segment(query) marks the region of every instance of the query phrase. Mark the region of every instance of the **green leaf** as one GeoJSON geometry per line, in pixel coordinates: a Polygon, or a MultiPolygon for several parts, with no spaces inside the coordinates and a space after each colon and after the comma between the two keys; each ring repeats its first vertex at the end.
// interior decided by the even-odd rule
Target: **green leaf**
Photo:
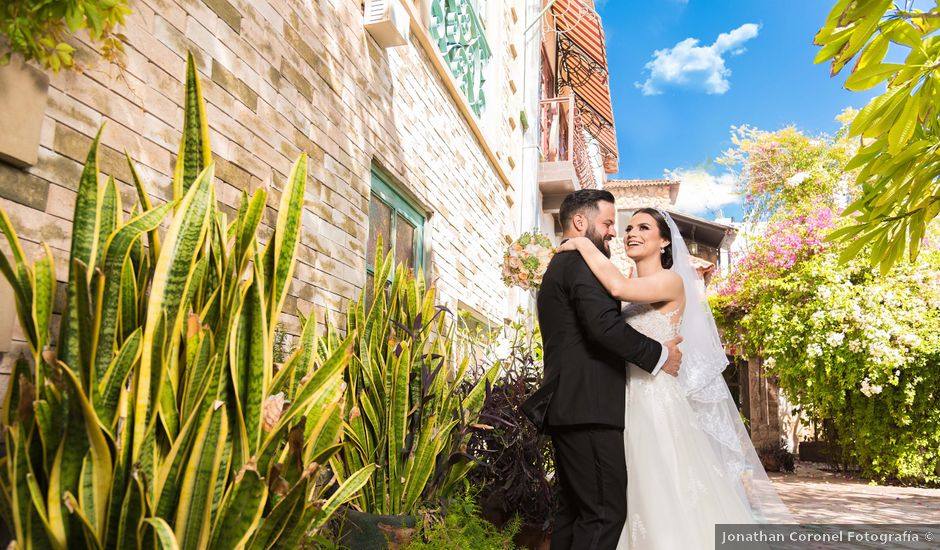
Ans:
{"type": "Polygon", "coordinates": [[[185,105],[182,138],[174,172],[174,199],[179,200],[186,194],[197,178],[212,162],[212,158],[205,107],[201,89],[201,84],[196,70],[193,55],[188,51],[187,56],[185,105]]]}
{"type": "Polygon", "coordinates": [[[888,139],[888,150],[892,155],[896,155],[901,151],[902,147],[908,143],[913,135],[916,126],[918,122],[917,97],[906,96],[904,101],[904,105],[900,115],[894,122],[889,132],[888,139]]]}
{"type": "Polygon", "coordinates": [[[846,80],[845,87],[852,91],[862,91],[873,87],[891,76],[904,66],[900,64],[872,64],[859,69],[853,72],[846,80]]]}
{"type": "MultiPolygon", "coordinates": [[[[41,353],[48,343],[56,282],[54,263],[52,251],[47,244],[43,243],[44,256],[35,262],[31,275],[33,288],[32,321],[35,331],[35,341],[30,343],[33,347],[34,361],[41,362],[41,353]]],[[[41,374],[38,380],[41,384],[42,379],[41,374]]],[[[37,374],[41,373],[41,369],[37,369],[37,374]]]]}
{"type": "Polygon", "coordinates": [[[143,523],[146,506],[143,484],[138,473],[134,472],[128,485],[120,512],[115,548],[137,548],[141,547],[140,531],[143,523]]]}
{"type": "MultiPolygon", "coordinates": [[[[89,470],[90,484],[83,483],[79,488],[79,502],[81,509],[85,511],[89,523],[95,535],[100,536],[105,532],[105,520],[107,516],[107,501],[111,484],[113,463],[110,447],[94,410],[83,390],[80,383],[70,369],[60,364],[63,377],[69,386],[69,397],[76,400],[82,415],[81,424],[84,428],[84,435],[89,452],[86,466],[89,470]]],[[[62,442],[66,444],[69,440],[62,442]]]]}
{"type": "Polygon", "coordinates": [[[303,153],[293,165],[281,198],[273,241],[267,245],[273,248],[273,273],[266,281],[271,293],[268,316],[272,323],[272,329],[269,337],[273,339],[273,328],[285,301],[295,265],[295,253],[300,240],[302,215],[307,176],[307,155],[303,153]]]}
{"type": "MultiPolygon", "coordinates": [[[[102,297],[99,303],[97,346],[95,354],[95,365],[94,380],[100,381],[113,358],[116,348],[116,337],[118,330],[120,301],[124,283],[123,270],[132,246],[141,235],[158,227],[172,207],[172,202],[140,214],[111,235],[104,245],[103,264],[104,283],[102,297]]],[[[124,292],[132,292],[129,288],[124,292]]]]}
{"type": "Polygon", "coordinates": [[[124,343],[119,352],[105,371],[98,385],[97,390],[100,399],[95,401],[95,407],[98,414],[105,426],[111,426],[114,421],[120,393],[133,366],[139,361],[141,353],[141,337],[142,331],[138,327],[124,343]]]}
{"type": "Polygon", "coordinates": [[[99,210],[97,205],[98,197],[98,146],[104,126],[102,125],[93,141],[80,179],[73,216],[72,235],[70,254],[70,268],[67,289],[67,304],[61,325],[58,349],[58,359],[77,372],[90,372],[90,365],[80,365],[79,337],[78,332],[79,316],[76,292],[80,286],[75,279],[74,261],[80,261],[87,267],[86,276],[96,268],[93,261],[97,254],[95,250],[98,240],[99,210]]]}
{"type": "Polygon", "coordinates": [[[217,519],[214,524],[210,547],[214,549],[233,549],[243,547],[260,523],[268,492],[268,486],[266,482],[258,473],[250,463],[238,474],[223,502],[217,519]]]}
{"type": "Polygon", "coordinates": [[[161,518],[147,518],[143,521],[152,528],[157,536],[157,541],[161,550],[179,550],[179,546],[172,528],[168,525],[166,521],[161,518]]]}
{"type": "Polygon", "coordinates": [[[211,507],[214,491],[214,487],[223,459],[223,453],[228,435],[228,417],[223,403],[219,401],[212,406],[207,417],[203,421],[193,443],[191,458],[184,475],[175,520],[174,533],[182,549],[190,549],[205,548],[209,541],[211,525],[211,507]]]}
{"type": "Polygon", "coordinates": [[[136,397],[134,421],[134,461],[138,461],[145,434],[152,420],[152,413],[159,393],[164,385],[163,361],[165,337],[157,338],[158,326],[164,319],[166,334],[171,340],[179,334],[182,317],[180,307],[189,285],[193,269],[205,238],[209,225],[210,206],[214,201],[212,181],[214,168],[210,165],[201,173],[184,198],[165,237],[154,273],[147,309],[147,320],[144,331],[143,352],[136,379],[136,397]]]}

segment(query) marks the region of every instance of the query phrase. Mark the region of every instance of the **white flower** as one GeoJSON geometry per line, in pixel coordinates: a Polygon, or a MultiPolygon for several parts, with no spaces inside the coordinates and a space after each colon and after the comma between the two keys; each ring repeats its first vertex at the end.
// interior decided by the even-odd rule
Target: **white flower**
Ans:
{"type": "Polygon", "coordinates": [[[818,344],[814,343],[808,346],[807,351],[810,357],[818,357],[822,355],[822,349],[818,344]]]}
{"type": "Polygon", "coordinates": [[[835,332],[829,334],[827,341],[830,346],[835,347],[839,346],[844,342],[845,334],[840,332],[835,334],[835,332]]]}
{"type": "Polygon", "coordinates": [[[790,176],[786,181],[786,185],[789,187],[795,187],[801,184],[808,178],[810,174],[805,171],[800,171],[790,176]]]}
{"type": "Polygon", "coordinates": [[[765,359],[764,364],[767,368],[774,368],[776,364],[776,362],[775,358],[771,356],[765,359]]]}

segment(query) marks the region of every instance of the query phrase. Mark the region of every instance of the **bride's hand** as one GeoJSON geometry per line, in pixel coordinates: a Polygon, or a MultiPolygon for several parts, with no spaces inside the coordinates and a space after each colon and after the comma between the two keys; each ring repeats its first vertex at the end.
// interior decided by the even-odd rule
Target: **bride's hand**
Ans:
{"type": "Polygon", "coordinates": [[[590,241],[585,237],[575,237],[568,240],[556,248],[556,253],[562,252],[573,251],[578,250],[578,245],[579,241],[590,241]]]}

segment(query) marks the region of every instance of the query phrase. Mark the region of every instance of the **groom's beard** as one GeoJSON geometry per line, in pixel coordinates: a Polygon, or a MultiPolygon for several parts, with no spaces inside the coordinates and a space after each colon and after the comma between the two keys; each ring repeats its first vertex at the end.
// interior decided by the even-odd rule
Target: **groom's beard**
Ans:
{"type": "Polygon", "coordinates": [[[585,233],[585,237],[592,241],[595,246],[609,259],[611,256],[610,248],[605,238],[598,234],[592,226],[587,229],[585,233]]]}

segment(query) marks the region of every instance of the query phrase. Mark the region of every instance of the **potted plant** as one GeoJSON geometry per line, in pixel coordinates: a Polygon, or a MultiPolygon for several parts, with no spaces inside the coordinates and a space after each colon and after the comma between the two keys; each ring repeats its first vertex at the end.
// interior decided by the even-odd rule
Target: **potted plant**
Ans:
{"type": "Polygon", "coordinates": [[[323,467],[342,446],[343,379],[355,330],[322,355],[313,321],[304,324],[300,345],[277,373],[272,369],[275,332],[295,262],[307,174],[307,157],[298,158],[283,189],[274,234],[265,247],[257,241],[257,231],[267,198],[264,189],[243,198],[237,216],[229,223],[215,204],[212,157],[200,88],[191,56],[188,61],[183,138],[170,202],[154,207],[128,159],[139,197],[128,220],[113,178],[99,184],[98,137],[94,141],[78,186],[66,290],[66,303],[54,349],[52,339],[56,270],[48,245],[36,261],[28,262],[6,214],[0,209],[0,228],[12,255],[0,254],[0,272],[13,288],[18,318],[32,354],[15,363],[2,413],[6,455],[0,461],[0,513],[21,547],[28,548],[216,548],[292,546],[318,529],[372,475],[373,463],[347,470],[340,484],[323,467]],[[161,237],[157,228],[169,217],[169,228],[161,237]]]}
{"type": "MultiPolygon", "coordinates": [[[[498,361],[502,366],[502,371],[487,393],[480,420],[491,428],[474,432],[467,449],[479,465],[468,476],[472,486],[480,489],[479,497],[484,516],[499,527],[517,515],[522,522],[515,539],[519,547],[547,550],[550,539],[553,514],[553,462],[548,438],[537,430],[520,409],[521,404],[538,389],[542,374],[542,345],[539,331],[529,318],[522,317],[488,337],[490,343],[483,365],[498,361]]],[[[488,339],[485,334],[476,334],[473,339],[488,339]]]]}
{"type": "MultiPolygon", "coordinates": [[[[474,465],[465,450],[484,399],[486,387],[497,375],[500,365],[494,365],[471,386],[463,384],[470,358],[455,354],[454,339],[456,324],[447,308],[435,305],[435,288],[426,286],[422,275],[399,265],[393,271],[392,251],[383,259],[380,251],[376,259],[375,285],[370,303],[364,288],[361,298],[349,306],[345,333],[354,334],[349,367],[343,374],[347,385],[345,428],[346,445],[333,456],[331,465],[341,481],[367,464],[377,464],[377,470],[353,501],[346,515],[342,544],[354,548],[384,548],[389,538],[403,544],[416,524],[415,512],[428,503],[439,504],[450,495],[474,465]]],[[[335,330],[328,328],[325,354],[332,354],[341,341],[335,330]]]]}
{"type": "Polygon", "coordinates": [[[93,44],[98,46],[104,59],[114,62],[121,62],[124,36],[116,30],[130,11],[125,0],[49,0],[42,2],[23,0],[7,0],[0,4],[0,159],[19,168],[36,164],[41,125],[47,101],[49,78],[40,68],[58,72],[61,68],[75,68],[74,56],[75,48],[66,41],[69,36],[85,29],[93,44]]]}

